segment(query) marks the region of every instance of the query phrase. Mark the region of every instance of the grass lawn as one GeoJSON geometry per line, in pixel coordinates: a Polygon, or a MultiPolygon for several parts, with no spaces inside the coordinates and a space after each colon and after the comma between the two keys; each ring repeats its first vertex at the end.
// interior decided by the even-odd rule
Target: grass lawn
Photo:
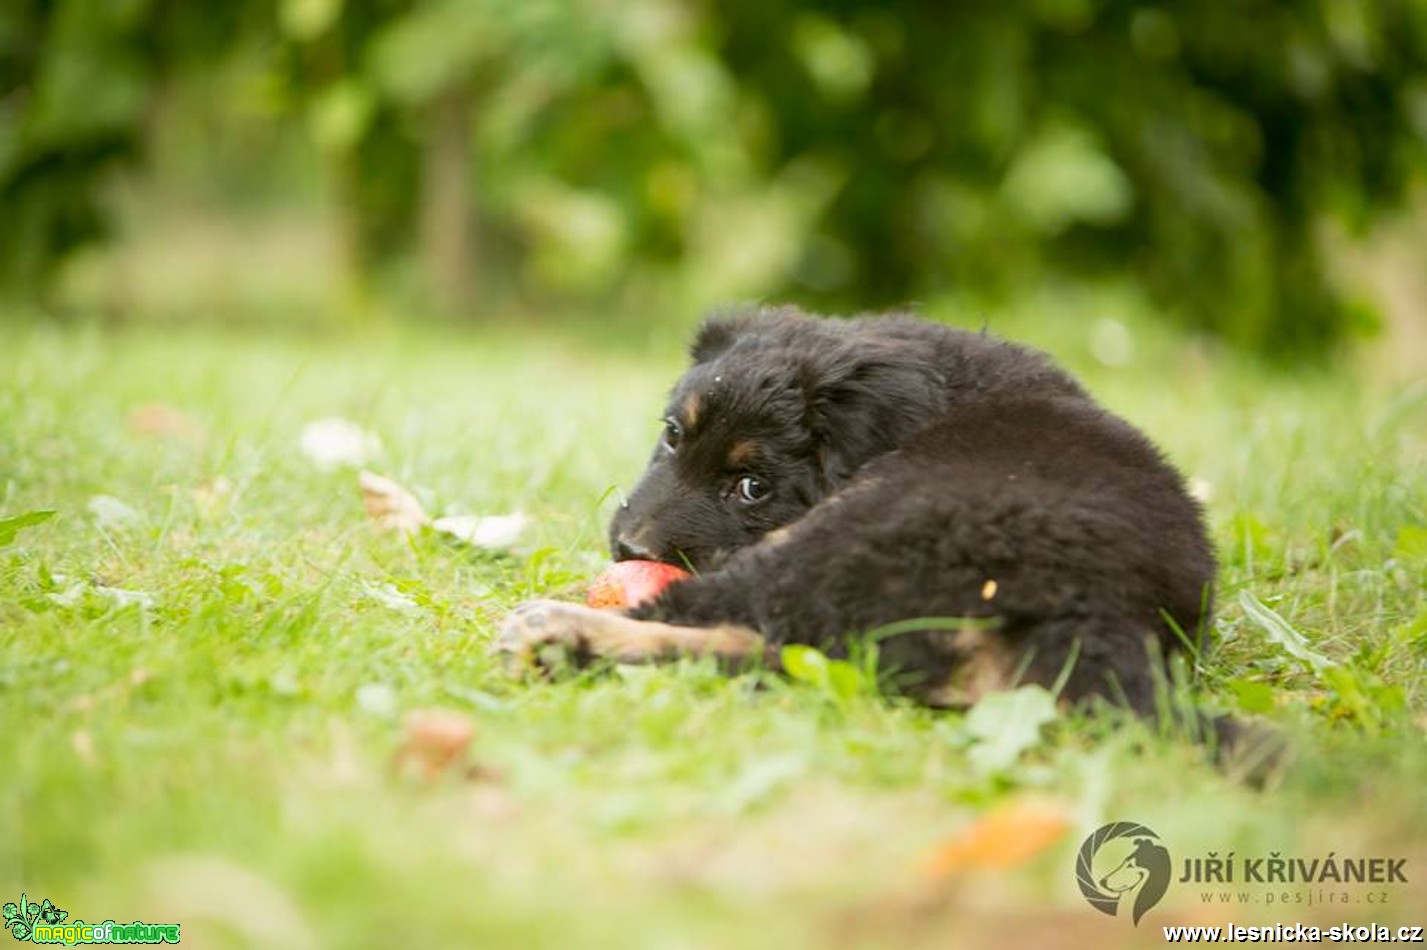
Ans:
{"type": "Polygon", "coordinates": [[[601,565],[613,485],[631,485],[657,432],[662,395],[681,367],[675,338],[621,351],[566,330],[328,335],[30,327],[7,328],[0,393],[0,518],[56,509],[0,549],[0,901],[51,899],[76,919],[180,923],[186,945],[289,947],[1158,946],[1163,925],[1313,921],[1427,924],[1427,598],[1427,387],[1341,375],[1283,378],[1130,321],[1135,352],[1115,370],[1093,360],[1083,332],[1036,327],[1025,333],[1080,371],[1103,401],[1144,427],[1204,489],[1222,561],[1217,649],[1193,674],[1202,703],[1271,719],[1294,741],[1296,764],[1258,790],[1206,764],[1199,748],[1145,729],[1057,719],[1037,731],[1031,695],[969,716],[931,712],[857,692],[757,675],[725,680],[705,664],[595,671],[544,683],[513,678],[485,649],[501,614],[529,596],[572,596],[601,565]],[[404,540],[365,521],[353,469],[320,470],[297,449],[303,426],[326,415],[351,418],[381,438],[370,467],[411,487],[431,512],[530,513],[533,527],[514,553],[485,553],[430,534],[404,540]],[[1168,895],[1138,926],[1088,907],[1073,876],[1079,843],[1100,824],[1139,821],[1156,831],[1175,861],[1168,895]],[[1241,884],[1244,858],[1404,858],[1408,884],[1241,884]],[[430,780],[393,767],[412,710],[450,709],[474,729],[464,760],[430,780]],[[1179,883],[1184,859],[1235,854],[1235,885],[1179,883]]]}

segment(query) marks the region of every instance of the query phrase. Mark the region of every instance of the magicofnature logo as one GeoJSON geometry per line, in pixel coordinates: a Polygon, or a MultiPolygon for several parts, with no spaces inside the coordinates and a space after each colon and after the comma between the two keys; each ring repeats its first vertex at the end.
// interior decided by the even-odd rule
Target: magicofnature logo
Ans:
{"type": "Polygon", "coordinates": [[[56,906],[48,899],[36,904],[23,893],[18,903],[8,902],[1,907],[4,928],[17,940],[45,944],[62,944],[66,945],[103,943],[118,944],[141,944],[176,943],[180,942],[180,926],[176,924],[149,924],[138,921],[125,925],[109,919],[99,924],[86,924],[82,919],[68,922],[68,912],[56,906]]]}
{"type": "Polygon", "coordinates": [[[1159,836],[1145,825],[1132,822],[1116,822],[1100,827],[1085,839],[1076,857],[1076,879],[1082,893],[1091,906],[1110,916],[1117,916],[1122,905],[1132,900],[1132,921],[1137,926],[1142,916],[1159,902],[1167,890],[1171,875],[1171,860],[1168,851],[1159,841],[1159,836]]]}
{"type": "Polygon", "coordinates": [[[49,899],[45,899],[41,905],[28,900],[26,895],[22,894],[19,903],[6,902],[0,910],[3,915],[4,927],[18,940],[29,940],[33,938],[35,927],[41,925],[59,925],[69,916],[67,912],[53,905],[49,899]]]}

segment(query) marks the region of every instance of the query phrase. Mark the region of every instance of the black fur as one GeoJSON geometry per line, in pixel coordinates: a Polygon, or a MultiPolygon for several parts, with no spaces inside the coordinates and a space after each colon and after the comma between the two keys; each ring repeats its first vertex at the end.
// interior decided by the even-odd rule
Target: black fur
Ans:
{"type": "Polygon", "coordinates": [[[693,365],[673,390],[668,412],[672,425],[635,490],[613,520],[610,538],[617,558],[644,557],[691,565],[698,573],[630,614],[683,626],[745,625],[774,644],[803,643],[843,656],[859,634],[912,618],[980,618],[993,631],[971,639],[933,625],[882,640],[878,650],[898,689],[929,700],[983,649],[1011,657],[1023,681],[1052,685],[1065,671],[1064,695],[1073,701],[1099,696],[1152,713],[1157,666],[1207,625],[1215,565],[1198,506],[1156,448],[1130,425],[1097,406],[1079,385],[1044,356],[1023,346],[901,315],[847,320],[816,319],[791,308],[763,308],[710,319],[692,345],[693,365]]]}

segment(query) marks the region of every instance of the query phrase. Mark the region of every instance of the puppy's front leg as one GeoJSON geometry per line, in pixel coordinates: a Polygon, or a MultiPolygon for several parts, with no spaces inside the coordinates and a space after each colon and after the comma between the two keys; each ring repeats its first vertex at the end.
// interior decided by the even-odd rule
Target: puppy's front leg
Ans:
{"type": "Polygon", "coordinates": [[[504,621],[495,643],[497,649],[525,663],[538,662],[541,647],[562,646],[582,662],[599,657],[623,663],[646,662],[683,656],[712,656],[737,663],[767,658],[770,652],[764,638],[755,631],[743,626],[684,627],[653,621],[635,620],[620,614],[557,601],[539,600],[522,603],[504,621]]]}

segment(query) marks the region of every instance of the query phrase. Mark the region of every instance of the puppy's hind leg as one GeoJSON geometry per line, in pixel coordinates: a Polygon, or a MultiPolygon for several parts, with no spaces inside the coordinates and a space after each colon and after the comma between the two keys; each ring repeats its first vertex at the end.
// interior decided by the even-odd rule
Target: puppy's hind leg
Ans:
{"type": "Polygon", "coordinates": [[[494,647],[526,664],[538,664],[544,647],[563,647],[579,664],[602,658],[625,664],[675,659],[680,656],[712,656],[735,665],[767,660],[770,654],[764,638],[751,628],[730,624],[702,627],[677,626],[657,621],[636,620],[618,613],[548,600],[535,600],[520,605],[503,622],[494,647]]]}

